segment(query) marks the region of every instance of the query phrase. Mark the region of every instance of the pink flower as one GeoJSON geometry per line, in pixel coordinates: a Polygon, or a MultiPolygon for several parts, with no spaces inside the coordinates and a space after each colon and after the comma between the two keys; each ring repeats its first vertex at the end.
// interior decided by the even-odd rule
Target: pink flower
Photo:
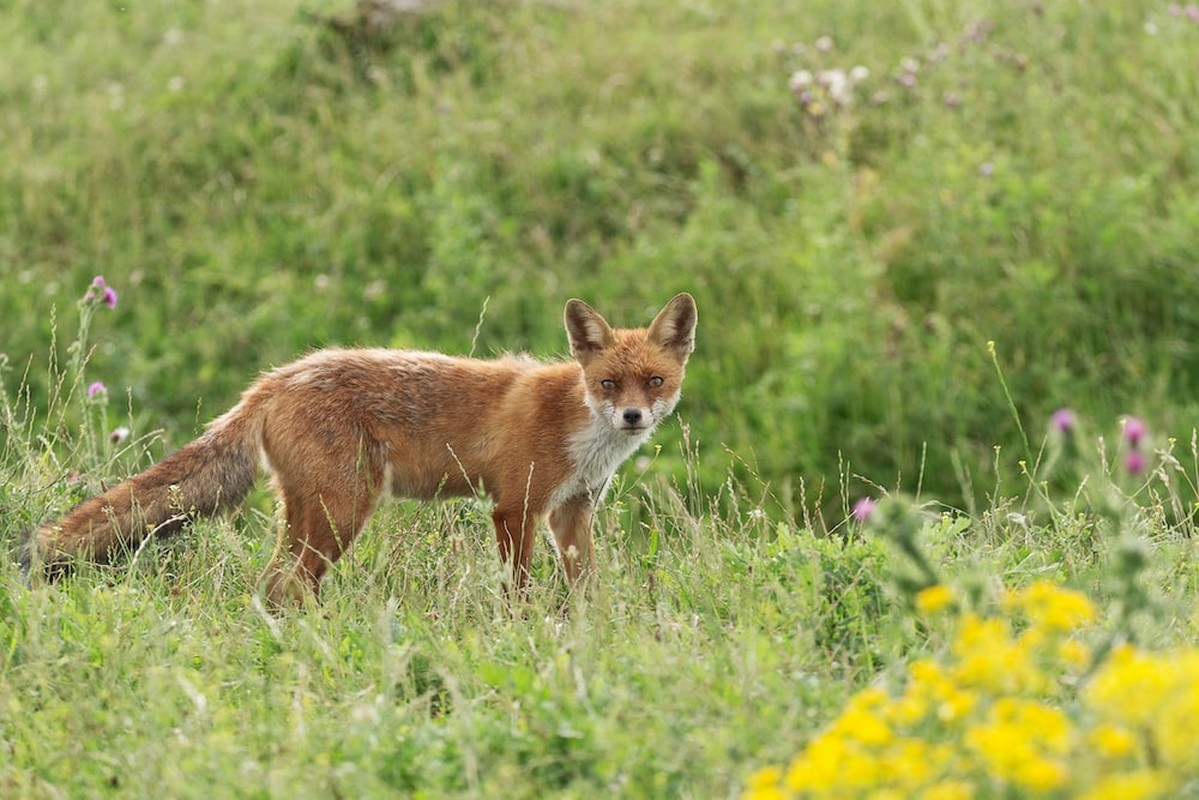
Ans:
{"type": "Polygon", "coordinates": [[[94,277],[89,288],[84,297],[85,301],[94,301],[98,299],[110,308],[115,308],[118,301],[118,295],[115,289],[107,285],[105,279],[101,274],[94,277]]]}
{"type": "Polygon", "coordinates": [[[1133,449],[1126,454],[1124,463],[1126,471],[1130,474],[1135,475],[1139,474],[1144,471],[1148,462],[1146,456],[1141,452],[1133,449]]]}
{"type": "Polygon", "coordinates": [[[877,501],[869,497],[864,497],[856,502],[851,512],[852,518],[859,523],[866,523],[873,515],[877,506],[877,501]]]}
{"type": "Polygon", "coordinates": [[[1076,426],[1077,420],[1075,413],[1070,408],[1060,408],[1051,415],[1051,426],[1062,433],[1067,434],[1072,432],[1076,426]]]}
{"type": "Polygon", "coordinates": [[[1126,417],[1123,421],[1123,436],[1127,444],[1132,448],[1136,449],[1140,447],[1147,434],[1147,426],[1145,422],[1135,417],[1126,417]]]}
{"type": "Polygon", "coordinates": [[[106,387],[101,381],[96,381],[89,385],[87,389],[87,395],[89,399],[93,399],[99,396],[106,395],[107,391],[106,387]]]}

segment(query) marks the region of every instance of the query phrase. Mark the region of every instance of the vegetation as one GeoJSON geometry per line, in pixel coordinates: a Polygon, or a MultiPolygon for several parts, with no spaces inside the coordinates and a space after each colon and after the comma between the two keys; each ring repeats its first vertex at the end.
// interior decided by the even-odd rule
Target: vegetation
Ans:
{"type": "MultiPolygon", "coordinates": [[[[208,522],[111,567],[85,567],[68,581],[26,587],[14,564],[0,565],[0,793],[15,796],[166,795],[717,797],[773,788],[878,680],[899,688],[915,664],[943,665],[968,612],[1024,630],[1031,623],[1001,600],[1043,579],[1089,596],[1094,616],[1063,634],[1093,658],[1073,689],[1037,696],[1087,731],[1081,709],[1124,658],[1186,653],[1195,645],[1193,521],[1199,465],[1193,431],[1199,408],[1199,78],[1199,8],[1146,0],[1116,4],[917,0],[908,3],[618,0],[597,4],[526,1],[88,3],[66,15],[55,3],[0,2],[0,320],[0,543],[11,552],[24,530],[190,439],[260,371],[322,344],[369,344],[453,351],[562,353],[561,305],[582,296],[618,323],[639,323],[680,289],[697,296],[701,326],[678,417],[623,474],[597,527],[603,583],[589,598],[567,598],[543,546],[530,605],[514,611],[500,598],[498,561],[478,507],[387,505],[328,584],[321,607],[275,618],[263,612],[255,590],[272,545],[273,506],[262,492],[238,519],[208,522]],[[913,612],[929,586],[948,587],[955,612],[913,612]],[[853,504],[887,494],[870,525],[853,520],[853,504]]],[[[1148,789],[1174,796],[1196,767],[1184,758],[1148,789]]],[[[1007,778],[971,784],[980,797],[1014,791],[1007,778]]],[[[1073,777],[1043,792],[1082,791],[1073,777]]]]}

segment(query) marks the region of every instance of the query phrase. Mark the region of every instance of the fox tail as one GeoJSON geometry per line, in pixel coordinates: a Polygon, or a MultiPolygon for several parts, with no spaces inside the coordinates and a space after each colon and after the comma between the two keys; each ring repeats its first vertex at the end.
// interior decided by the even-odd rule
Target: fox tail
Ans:
{"type": "Polygon", "coordinates": [[[96,496],[87,499],[56,521],[43,524],[35,531],[20,553],[21,565],[26,575],[36,566],[52,576],[65,571],[72,560],[80,557],[104,563],[121,551],[134,548],[149,536],[174,532],[191,519],[211,515],[239,504],[253,487],[257,475],[262,424],[258,398],[247,397],[229,412],[213,422],[202,436],[141,473],[96,496]]]}

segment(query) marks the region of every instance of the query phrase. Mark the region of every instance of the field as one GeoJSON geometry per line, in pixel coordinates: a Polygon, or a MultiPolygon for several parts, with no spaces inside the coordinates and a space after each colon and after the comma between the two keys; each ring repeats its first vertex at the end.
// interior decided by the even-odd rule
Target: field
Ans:
{"type": "Polygon", "coordinates": [[[581,296],[618,324],[641,324],[676,291],[691,291],[699,306],[698,342],[676,418],[621,473],[596,526],[601,578],[589,596],[568,596],[545,543],[539,543],[531,600],[515,609],[504,598],[485,505],[388,503],[328,580],[320,605],[275,617],[260,604],[257,584],[274,545],[275,507],[264,485],[234,518],[204,521],[111,567],[86,566],[62,582],[25,584],[12,558],[0,562],[0,794],[7,796],[621,797],[862,796],[884,788],[912,797],[1180,796],[1199,787],[1199,738],[1170,720],[1199,709],[1194,521],[1199,482],[1199,7],[1158,2],[666,2],[662,0],[361,3],[293,0],[58,4],[0,2],[0,545],[13,554],[25,530],[192,439],[260,371],[329,344],[563,355],[562,304],[581,296]],[[1052,715],[1063,735],[1003,764],[986,760],[1052,715]],[[886,705],[927,684],[941,694],[928,716],[886,705]],[[813,765],[835,745],[834,770],[862,778],[843,787],[813,765]],[[932,663],[956,680],[926,684],[932,663]],[[933,749],[890,752],[895,741],[933,749]]]}

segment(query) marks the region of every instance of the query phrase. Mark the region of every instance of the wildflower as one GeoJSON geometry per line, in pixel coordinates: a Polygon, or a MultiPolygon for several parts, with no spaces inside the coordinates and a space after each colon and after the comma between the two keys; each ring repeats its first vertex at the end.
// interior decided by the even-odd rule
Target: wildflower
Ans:
{"type": "Polygon", "coordinates": [[[826,35],[817,39],[815,43],[816,49],[821,52],[827,52],[832,50],[834,46],[834,43],[832,38],[826,35]]]}
{"type": "Polygon", "coordinates": [[[785,796],[779,787],[782,777],[782,771],[777,767],[769,766],[758,770],[749,778],[745,800],[782,800],[785,796]]]}
{"type": "Polygon", "coordinates": [[[89,399],[95,399],[98,397],[102,397],[107,395],[107,388],[102,382],[97,381],[90,384],[87,389],[87,395],[89,399]]]}
{"type": "Polygon", "coordinates": [[[1051,424],[1052,428],[1064,434],[1072,433],[1075,428],[1077,423],[1077,419],[1075,414],[1071,409],[1063,407],[1054,412],[1051,416],[1051,424]]]}
{"type": "Polygon", "coordinates": [[[1124,463],[1126,471],[1132,475],[1137,475],[1144,471],[1147,465],[1147,459],[1144,454],[1136,450],[1132,450],[1127,453],[1125,457],[1124,463]]]}
{"type": "Polygon", "coordinates": [[[1047,631],[1070,632],[1093,620],[1097,614],[1094,605],[1084,594],[1061,588],[1049,581],[1038,580],[1021,590],[1007,594],[1004,601],[1005,606],[1023,611],[1034,625],[1047,631]]]}
{"type": "Polygon", "coordinates": [[[1170,784],[1162,775],[1150,770],[1137,770],[1137,771],[1107,776],[1098,781],[1092,789],[1081,796],[1081,800],[1148,800],[1169,795],[1170,784]]]}
{"type": "Polygon", "coordinates": [[[101,274],[94,277],[92,282],[84,296],[83,301],[88,302],[98,301],[102,302],[110,308],[115,308],[118,301],[118,295],[115,289],[107,284],[104,277],[101,274]]]}
{"type": "Polygon", "coordinates": [[[973,786],[965,780],[948,780],[940,782],[926,790],[922,796],[925,800],[971,800],[975,795],[973,786]]]}
{"type": "Polygon", "coordinates": [[[1057,658],[1064,666],[1081,671],[1091,664],[1092,655],[1091,649],[1084,643],[1074,639],[1069,639],[1060,643],[1057,648],[1057,658]]]}
{"type": "Polygon", "coordinates": [[[865,524],[873,515],[877,506],[877,501],[869,497],[863,497],[855,503],[851,512],[852,518],[859,523],[865,524]]]}
{"type": "Polygon", "coordinates": [[[990,162],[985,162],[980,165],[978,170],[980,175],[984,177],[991,177],[994,172],[994,165],[990,162]]]}
{"type": "Polygon", "coordinates": [[[1135,449],[1140,447],[1147,434],[1147,424],[1137,417],[1126,417],[1122,420],[1123,432],[1123,437],[1128,446],[1135,449]]]}
{"type": "Polygon", "coordinates": [[[860,65],[856,65],[850,70],[849,75],[850,79],[855,83],[859,83],[866,79],[869,75],[869,70],[867,67],[860,65]]]}
{"type": "Polygon", "coordinates": [[[1124,727],[1111,723],[1102,723],[1093,729],[1087,738],[1089,743],[1100,756],[1111,759],[1120,758],[1129,754],[1133,751],[1136,745],[1135,737],[1124,727]]]}
{"type": "Polygon", "coordinates": [[[1159,718],[1164,705],[1170,702],[1169,695],[1175,688],[1170,669],[1164,660],[1139,652],[1127,644],[1116,648],[1111,656],[1097,672],[1083,695],[1088,705],[1103,712],[1106,717],[1132,728],[1152,727],[1155,720],[1159,718]]]}
{"type": "Polygon", "coordinates": [[[807,70],[798,70],[790,76],[789,85],[793,92],[798,92],[810,85],[813,79],[812,73],[807,70]]]}
{"type": "Polygon", "coordinates": [[[926,615],[934,614],[950,606],[954,601],[954,593],[952,587],[944,584],[937,584],[925,588],[917,593],[914,600],[917,610],[926,615]]]}
{"type": "Polygon", "coordinates": [[[827,91],[831,99],[838,105],[845,105],[852,99],[851,86],[844,71],[837,69],[820,71],[819,82],[827,91]]]}

